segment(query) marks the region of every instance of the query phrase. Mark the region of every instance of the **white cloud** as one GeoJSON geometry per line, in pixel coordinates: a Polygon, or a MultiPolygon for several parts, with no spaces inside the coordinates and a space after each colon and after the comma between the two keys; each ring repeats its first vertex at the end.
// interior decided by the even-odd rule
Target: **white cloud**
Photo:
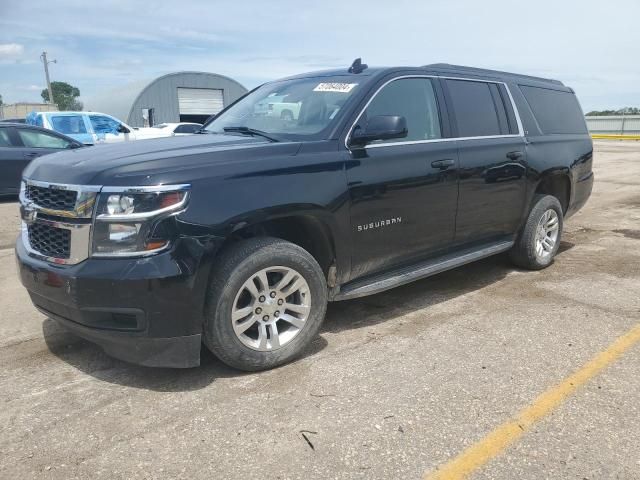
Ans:
{"type": "Polygon", "coordinates": [[[24,46],[20,44],[14,43],[8,43],[6,44],[0,44],[0,58],[13,58],[21,56],[24,52],[24,46]]]}
{"type": "Polygon", "coordinates": [[[586,109],[637,105],[640,98],[640,63],[634,62],[640,37],[637,21],[640,15],[639,0],[617,0],[615,10],[606,3],[588,0],[576,8],[577,1],[538,0],[535,9],[519,10],[512,0],[398,0],[388,2],[366,0],[307,2],[284,0],[266,3],[258,0],[207,2],[196,0],[156,0],[144,8],[144,22],[140,22],[141,5],[129,0],[102,0],[99,12],[86,8],[86,0],[44,0],[0,0],[0,56],[1,80],[12,85],[2,92],[7,97],[24,95],[15,86],[43,83],[43,71],[39,56],[44,49],[59,62],[50,67],[52,79],[66,81],[79,87],[84,97],[131,82],[178,70],[204,70],[231,76],[250,87],[267,80],[305,71],[349,65],[359,55],[370,65],[419,65],[438,62],[458,63],[556,78],[575,88],[586,109]],[[603,34],[602,25],[614,25],[618,36],[603,34]]]}

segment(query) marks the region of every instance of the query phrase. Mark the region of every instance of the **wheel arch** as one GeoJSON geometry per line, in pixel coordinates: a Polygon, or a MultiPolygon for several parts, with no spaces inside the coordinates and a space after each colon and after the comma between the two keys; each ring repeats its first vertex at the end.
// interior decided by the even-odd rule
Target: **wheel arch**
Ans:
{"type": "Polygon", "coordinates": [[[538,180],[534,193],[537,194],[547,194],[556,197],[562,206],[563,214],[567,214],[571,199],[571,179],[569,173],[565,171],[550,171],[542,174],[538,180]]]}
{"type": "Polygon", "coordinates": [[[319,264],[330,286],[337,272],[331,271],[332,267],[336,268],[337,258],[335,233],[328,218],[321,214],[306,212],[293,213],[276,215],[248,222],[242,222],[235,225],[223,244],[222,248],[241,240],[261,236],[268,236],[288,241],[297,245],[309,252],[319,264]]]}

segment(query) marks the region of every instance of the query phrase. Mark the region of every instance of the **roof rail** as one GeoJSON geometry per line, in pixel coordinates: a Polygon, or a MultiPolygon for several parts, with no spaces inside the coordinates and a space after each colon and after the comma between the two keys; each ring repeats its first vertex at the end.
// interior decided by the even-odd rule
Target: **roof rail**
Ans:
{"type": "Polygon", "coordinates": [[[424,65],[421,67],[443,70],[448,70],[460,72],[465,72],[469,74],[492,76],[512,77],[515,78],[526,79],[544,82],[552,83],[560,85],[564,85],[561,81],[553,79],[527,75],[518,74],[514,73],[473,67],[449,64],[447,63],[436,63],[432,64],[424,65]]]}

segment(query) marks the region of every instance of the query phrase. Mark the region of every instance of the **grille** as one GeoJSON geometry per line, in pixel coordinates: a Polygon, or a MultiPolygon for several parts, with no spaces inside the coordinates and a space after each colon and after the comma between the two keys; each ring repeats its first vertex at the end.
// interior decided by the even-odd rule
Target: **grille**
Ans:
{"type": "Polygon", "coordinates": [[[27,198],[40,207],[50,209],[68,211],[73,211],[75,207],[77,195],[77,192],[72,190],[63,190],[38,186],[32,185],[26,185],[25,194],[27,198]]]}
{"type": "Polygon", "coordinates": [[[28,226],[29,243],[33,249],[43,255],[67,260],[70,256],[70,243],[71,231],[67,229],[63,229],[40,223],[35,223],[28,226]]]}

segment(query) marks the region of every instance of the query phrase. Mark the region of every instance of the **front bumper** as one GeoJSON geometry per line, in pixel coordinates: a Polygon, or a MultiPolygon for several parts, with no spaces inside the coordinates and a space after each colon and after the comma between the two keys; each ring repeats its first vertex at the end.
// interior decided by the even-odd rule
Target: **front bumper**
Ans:
{"type": "Polygon", "coordinates": [[[88,259],[78,265],[57,265],[33,258],[19,238],[15,248],[20,277],[36,308],[79,336],[99,345],[110,355],[129,362],[147,366],[184,368],[199,366],[203,317],[204,294],[207,281],[201,250],[187,240],[169,251],[151,257],[134,259],[88,259]]]}

